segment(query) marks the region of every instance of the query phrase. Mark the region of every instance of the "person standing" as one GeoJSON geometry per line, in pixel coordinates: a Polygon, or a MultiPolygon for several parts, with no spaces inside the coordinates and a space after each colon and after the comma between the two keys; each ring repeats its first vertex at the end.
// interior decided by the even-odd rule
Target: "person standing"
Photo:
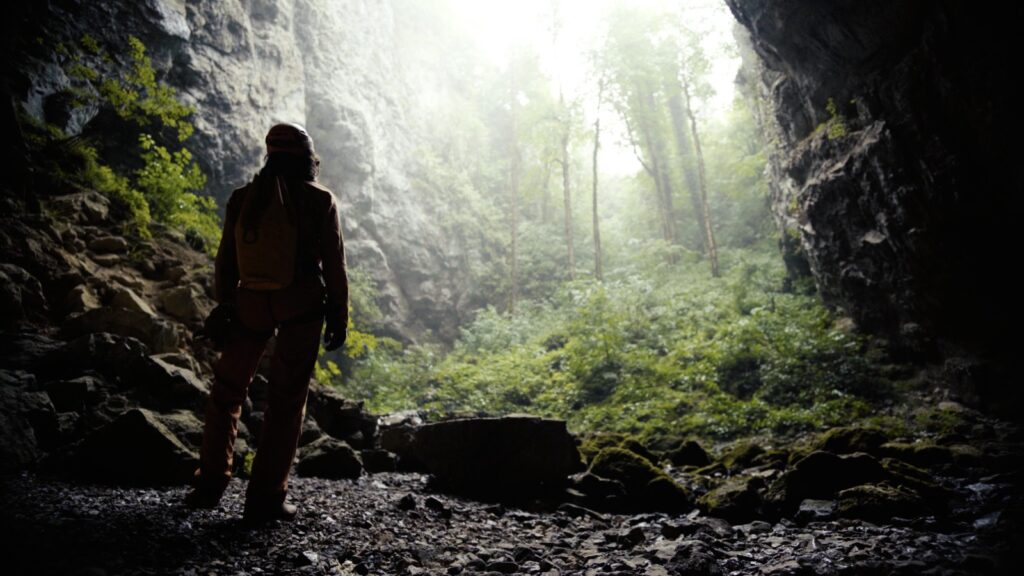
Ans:
{"type": "Polygon", "coordinates": [[[344,245],[337,203],[333,192],[317,182],[320,162],[308,133],[300,124],[275,124],[266,135],[267,156],[263,167],[249,184],[232,192],[227,205],[223,232],[215,262],[214,295],[223,316],[229,319],[229,330],[214,368],[214,381],[206,407],[200,464],[185,503],[192,508],[216,508],[230,480],[237,424],[247,392],[270,337],[277,336],[270,362],[268,401],[245,501],[243,519],[252,522],[293,519],[297,508],[286,501],[289,475],[302,426],[309,384],[318,354],[321,332],[326,324],[323,340],[327,351],[342,347],[347,336],[348,290],[344,245]]]}

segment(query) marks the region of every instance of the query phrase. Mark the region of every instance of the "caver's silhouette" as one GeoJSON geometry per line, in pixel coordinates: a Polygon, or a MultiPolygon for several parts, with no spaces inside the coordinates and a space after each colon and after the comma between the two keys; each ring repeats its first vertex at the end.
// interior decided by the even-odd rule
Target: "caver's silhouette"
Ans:
{"type": "Polygon", "coordinates": [[[285,502],[290,467],[296,453],[310,380],[318,354],[321,331],[326,320],[325,345],[328,350],[338,349],[345,341],[348,316],[348,289],[341,224],[334,194],[316,181],[320,163],[308,133],[297,124],[277,124],[266,134],[267,162],[251,183],[233,192],[227,205],[222,238],[216,258],[215,297],[222,312],[232,321],[214,369],[214,381],[206,411],[200,466],[196,472],[194,488],[185,499],[189,507],[216,507],[231,477],[233,447],[243,403],[268,339],[277,334],[270,364],[268,402],[245,500],[244,519],[255,522],[295,517],[296,507],[285,502]]]}

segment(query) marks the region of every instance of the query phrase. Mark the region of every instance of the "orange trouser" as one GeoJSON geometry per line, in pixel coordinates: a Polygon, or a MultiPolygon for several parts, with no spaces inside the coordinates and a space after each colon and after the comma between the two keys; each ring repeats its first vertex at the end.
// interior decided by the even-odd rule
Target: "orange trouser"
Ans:
{"type": "Polygon", "coordinates": [[[277,291],[255,291],[240,289],[237,298],[239,322],[243,325],[224,349],[214,367],[214,381],[206,408],[203,439],[197,481],[223,489],[231,475],[234,442],[237,435],[237,422],[250,385],[267,343],[276,328],[277,337],[270,363],[268,401],[246,497],[247,502],[283,500],[287,490],[290,468],[296,453],[310,380],[319,350],[319,342],[324,320],[322,310],[323,289],[317,278],[298,281],[286,289],[277,291]]]}

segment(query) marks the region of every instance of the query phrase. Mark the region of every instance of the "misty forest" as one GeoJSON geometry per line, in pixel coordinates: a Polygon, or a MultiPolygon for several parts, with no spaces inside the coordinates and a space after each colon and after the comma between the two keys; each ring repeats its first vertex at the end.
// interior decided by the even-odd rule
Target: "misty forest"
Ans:
{"type": "Polygon", "coordinates": [[[642,575],[1011,574],[1023,538],[1021,394],[1010,372],[1016,292],[1007,274],[1021,174],[1009,169],[1018,157],[1021,116],[1009,106],[1010,13],[956,2],[764,0],[529,0],[186,0],[52,0],[11,7],[4,25],[4,180],[0,188],[0,535],[10,551],[0,562],[5,574],[638,574],[642,575]],[[239,403],[223,484],[210,506],[193,506],[207,462],[223,345],[216,336],[221,258],[235,233],[227,201],[264,169],[271,126],[284,122],[303,126],[319,159],[318,183],[333,195],[341,223],[348,287],[347,338],[338,350],[321,344],[309,381],[296,450],[284,493],[299,513],[252,527],[250,479],[260,480],[263,432],[280,430],[278,354],[289,362],[291,323],[280,324],[239,403]]]}

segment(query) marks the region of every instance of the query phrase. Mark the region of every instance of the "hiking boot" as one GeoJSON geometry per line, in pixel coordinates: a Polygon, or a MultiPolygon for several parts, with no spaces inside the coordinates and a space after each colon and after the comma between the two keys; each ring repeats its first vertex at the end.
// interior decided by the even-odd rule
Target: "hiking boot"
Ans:
{"type": "Polygon", "coordinates": [[[202,480],[197,477],[193,488],[185,497],[184,502],[187,507],[195,509],[212,509],[217,507],[226,489],[229,480],[228,478],[215,482],[210,482],[202,480]]]}
{"type": "Polygon", "coordinates": [[[185,495],[185,505],[191,508],[205,508],[209,509],[216,508],[220,502],[220,498],[224,495],[224,491],[208,486],[198,486],[185,495]]]}
{"type": "Polygon", "coordinates": [[[260,524],[275,520],[287,521],[291,521],[297,516],[297,510],[296,506],[282,501],[256,504],[247,501],[243,513],[243,522],[250,524],[260,524]]]}

